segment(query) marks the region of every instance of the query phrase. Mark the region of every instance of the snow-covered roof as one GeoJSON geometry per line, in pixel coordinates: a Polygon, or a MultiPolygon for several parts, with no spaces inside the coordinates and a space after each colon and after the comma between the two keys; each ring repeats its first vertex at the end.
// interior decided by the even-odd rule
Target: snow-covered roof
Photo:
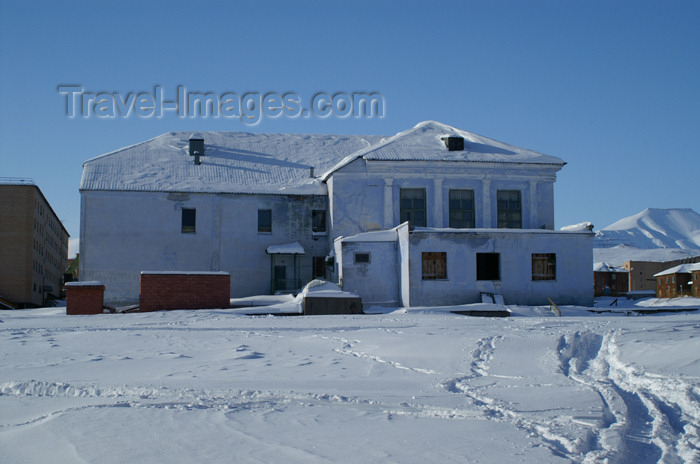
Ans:
{"type": "Polygon", "coordinates": [[[72,282],[67,282],[64,286],[71,287],[83,287],[104,286],[103,282],[99,281],[76,281],[72,282]]]}
{"type": "Polygon", "coordinates": [[[340,237],[336,240],[342,240],[342,242],[394,242],[398,240],[398,235],[397,231],[398,227],[396,227],[391,229],[374,231],[364,232],[354,235],[346,237],[340,237]]]}
{"type": "Polygon", "coordinates": [[[302,298],[308,297],[331,298],[360,298],[357,294],[351,292],[343,291],[340,287],[333,283],[318,279],[314,279],[303,288],[299,295],[302,298]]]}
{"type": "Polygon", "coordinates": [[[382,136],[340,135],[313,135],[228,132],[196,132],[204,138],[205,152],[200,165],[195,165],[189,153],[189,140],[193,132],[168,132],[147,141],[94,158],[84,162],[80,190],[237,193],[326,194],[326,187],[318,178],[309,176],[312,167],[317,174],[324,172],[348,155],[378,142],[382,136]]]}
{"type": "Polygon", "coordinates": [[[690,273],[694,271],[700,271],[700,263],[687,263],[685,264],[681,264],[660,272],[654,275],[655,277],[674,274],[685,273],[690,273]]]}
{"type": "Polygon", "coordinates": [[[435,121],[426,121],[418,124],[409,130],[401,132],[377,144],[352,154],[343,160],[322,176],[323,181],[334,172],[346,165],[359,158],[378,161],[429,161],[503,163],[551,165],[561,168],[566,163],[559,158],[510,145],[435,121]],[[449,136],[464,137],[464,150],[449,151],[442,139],[449,136]]]}
{"type": "Polygon", "coordinates": [[[571,225],[564,226],[559,230],[566,231],[592,231],[593,227],[594,227],[592,223],[591,223],[587,221],[583,222],[571,225]]]}
{"type": "Polygon", "coordinates": [[[326,187],[323,182],[338,169],[360,157],[369,160],[471,162],[553,165],[559,168],[565,164],[561,159],[509,145],[434,121],[426,121],[392,137],[373,135],[317,135],[228,132],[195,132],[204,139],[205,152],[200,165],[195,165],[189,153],[189,140],[193,132],[169,132],[147,141],[88,160],[84,163],[80,191],[100,190],[111,191],[142,191],[216,193],[307,194],[326,194],[326,187]],[[441,139],[448,136],[459,136],[465,139],[464,151],[449,151],[441,139]],[[311,177],[311,167],[318,177],[311,177]]]}
{"type": "Polygon", "coordinates": [[[0,185],[36,185],[33,179],[29,178],[13,177],[0,177],[0,185]]]}
{"type": "Polygon", "coordinates": [[[302,245],[296,242],[287,244],[269,246],[266,250],[267,254],[305,254],[305,251],[302,245]]]}
{"type": "Polygon", "coordinates": [[[190,276],[195,275],[212,275],[227,276],[231,273],[224,271],[141,271],[140,275],[186,275],[190,276]]]}
{"type": "Polygon", "coordinates": [[[629,271],[623,267],[610,265],[604,262],[594,263],[594,272],[611,272],[615,273],[620,272],[624,273],[629,271]]]}

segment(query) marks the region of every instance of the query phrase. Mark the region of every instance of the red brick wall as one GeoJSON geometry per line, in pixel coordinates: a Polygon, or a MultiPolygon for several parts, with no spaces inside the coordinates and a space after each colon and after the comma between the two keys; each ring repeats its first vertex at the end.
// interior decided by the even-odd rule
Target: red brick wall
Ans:
{"type": "Polygon", "coordinates": [[[140,312],[150,311],[178,309],[193,309],[228,308],[230,303],[230,277],[228,273],[209,274],[205,273],[200,274],[142,273],[140,277],[140,312]]]}
{"type": "Polygon", "coordinates": [[[67,301],[66,312],[67,315],[102,314],[103,310],[104,285],[76,286],[66,285],[66,297],[67,301]]]}

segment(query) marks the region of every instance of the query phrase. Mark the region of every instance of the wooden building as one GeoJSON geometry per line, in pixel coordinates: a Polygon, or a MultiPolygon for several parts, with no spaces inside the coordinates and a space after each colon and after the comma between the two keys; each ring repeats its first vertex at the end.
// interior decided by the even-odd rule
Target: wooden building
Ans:
{"type": "Polygon", "coordinates": [[[686,296],[699,296],[698,282],[700,278],[700,262],[693,264],[682,264],[658,273],[654,275],[657,281],[657,297],[662,298],[674,298],[686,296]]]}
{"type": "Polygon", "coordinates": [[[603,262],[597,264],[594,268],[594,296],[623,296],[628,292],[629,286],[629,271],[622,267],[613,266],[603,262]]]}

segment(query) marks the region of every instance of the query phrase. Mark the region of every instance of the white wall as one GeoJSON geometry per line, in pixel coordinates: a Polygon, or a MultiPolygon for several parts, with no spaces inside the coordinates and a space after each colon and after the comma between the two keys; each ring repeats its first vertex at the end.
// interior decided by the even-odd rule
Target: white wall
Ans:
{"type": "Polygon", "coordinates": [[[593,234],[588,232],[562,232],[558,231],[490,229],[453,232],[416,230],[408,232],[407,224],[398,227],[396,242],[376,242],[368,235],[362,242],[357,237],[337,240],[335,245],[342,244],[341,268],[343,288],[359,294],[364,300],[378,301],[388,294],[398,295],[399,305],[406,307],[467,304],[481,301],[481,292],[504,295],[506,304],[547,305],[549,296],[558,304],[591,306],[593,302],[592,247],[593,234]],[[445,252],[447,261],[447,278],[443,280],[422,280],[422,252],[445,252]],[[532,280],[532,253],[554,253],[556,257],[556,278],[552,280],[532,280]],[[500,253],[500,280],[477,280],[476,253],[500,253]],[[353,252],[368,251],[372,253],[371,264],[357,264],[353,262],[353,252]]]}
{"type": "Polygon", "coordinates": [[[580,305],[589,306],[593,303],[592,244],[593,233],[578,233],[534,231],[509,231],[502,229],[476,232],[431,232],[413,231],[410,235],[410,279],[411,283],[410,306],[425,306],[472,303],[480,301],[480,292],[500,294],[504,296],[506,304],[543,305],[549,296],[559,305],[580,305]],[[422,252],[447,252],[447,280],[422,280],[422,252]],[[476,279],[476,253],[500,253],[500,280],[490,281],[476,279]],[[556,253],[556,280],[532,280],[532,253],[556,253]]]}
{"type": "Polygon", "coordinates": [[[117,192],[83,191],[81,195],[81,280],[100,280],[106,284],[105,301],[114,304],[138,301],[139,272],[143,270],[226,271],[231,274],[231,297],[270,293],[271,279],[270,257],[264,252],[268,246],[299,241],[307,253],[300,257],[302,280],[311,280],[312,256],[326,256],[328,252],[328,235],[314,235],[311,230],[311,210],[327,208],[326,196],[305,196],[210,194],[184,194],[148,192],[117,192]],[[196,234],[181,233],[181,208],[196,208],[196,234]],[[272,209],[272,233],[257,233],[257,209],[272,209]]]}
{"type": "Polygon", "coordinates": [[[449,226],[449,189],[473,189],[475,196],[475,220],[477,228],[497,228],[497,191],[503,189],[521,190],[523,229],[554,229],[554,213],[553,186],[559,166],[527,166],[503,163],[460,163],[407,161],[397,162],[358,159],[334,173],[328,182],[330,207],[333,224],[332,238],[354,235],[361,232],[393,228],[399,224],[400,216],[399,197],[401,188],[424,188],[426,192],[427,227],[442,228],[449,226]]]}
{"type": "Polygon", "coordinates": [[[340,280],[343,290],[355,293],[361,296],[364,307],[375,306],[399,306],[399,298],[400,262],[398,254],[398,241],[364,242],[341,242],[342,246],[340,280]],[[370,253],[370,263],[354,263],[354,253],[370,253]]]}

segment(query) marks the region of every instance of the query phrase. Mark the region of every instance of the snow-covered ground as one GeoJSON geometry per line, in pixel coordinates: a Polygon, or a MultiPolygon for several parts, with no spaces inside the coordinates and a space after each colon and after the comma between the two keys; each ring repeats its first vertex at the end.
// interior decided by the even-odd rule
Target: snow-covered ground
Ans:
{"type": "Polygon", "coordinates": [[[687,298],[679,302],[647,300],[635,306],[626,301],[600,300],[597,309],[618,312],[595,314],[580,308],[562,308],[562,318],[546,308],[511,307],[511,318],[471,318],[439,310],[393,311],[369,315],[300,317],[242,316],[240,310],[203,310],[66,317],[64,308],[0,311],[0,463],[167,463],[217,462],[352,463],[385,462],[437,463],[458,462],[700,462],[700,312],[635,316],[635,307],[700,307],[700,301],[687,298]]]}

